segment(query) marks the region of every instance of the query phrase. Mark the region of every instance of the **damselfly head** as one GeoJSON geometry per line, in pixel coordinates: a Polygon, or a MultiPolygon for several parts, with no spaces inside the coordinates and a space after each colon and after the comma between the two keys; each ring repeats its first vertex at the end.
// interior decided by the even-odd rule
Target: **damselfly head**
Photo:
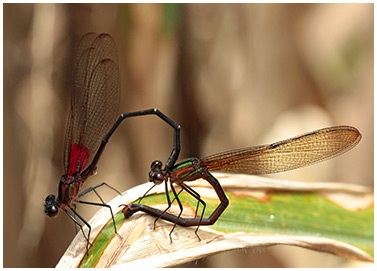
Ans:
{"type": "Polygon", "coordinates": [[[155,184],[161,184],[165,179],[165,175],[162,169],[162,162],[157,160],[157,161],[152,162],[151,166],[151,170],[149,173],[149,181],[154,183],[155,184]]]}
{"type": "Polygon", "coordinates": [[[54,195],[50,195],[46,197],[45,202],[44,212],[50,217],[54,217],[57,216],[58,212],[58,208],[56,198],[54,195]]]}

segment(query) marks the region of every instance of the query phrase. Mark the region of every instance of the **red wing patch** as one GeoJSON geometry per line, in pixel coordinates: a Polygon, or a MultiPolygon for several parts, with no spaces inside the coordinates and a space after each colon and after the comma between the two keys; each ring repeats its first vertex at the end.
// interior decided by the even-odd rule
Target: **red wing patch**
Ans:
{"type": "Polygon", "coordinates": [[[80,174],[85,167],[86,164],[89,157],[89,151],[87,147],[83,145],[75,143],[71,145],[70,158],[70,162],[68,175],[70,176],[74,174],[75,172],[79,174],[80,174]]]}

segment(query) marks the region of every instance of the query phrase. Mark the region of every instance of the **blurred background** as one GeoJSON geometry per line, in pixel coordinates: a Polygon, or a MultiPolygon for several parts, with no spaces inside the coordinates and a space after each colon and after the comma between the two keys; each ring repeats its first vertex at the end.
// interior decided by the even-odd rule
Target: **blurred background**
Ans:
{"type": "MultiPolygon", "coordinates": [[[[63,172],[63,153],[66,124],[70,103],[71,63],[79,38],[87,32],[108,32],[114,37],[118,49],[121,77],[121,97],[119,113],[157,107],[182,126],[182,149],[180,158],[200,157],[231,149],[270,143],[316,129],[334,125],[352,125],[359,129],[363,137],[356,148],[338,158],[310,167],[286,173],[269,175],[274,178],[302,181],[331,181],[373,186],[373,95],[374,77],[373,27],[374,21],[373,4],[4,4],[4,204],[3,209],[4,267],[54,267],[75,235],[73,222],[63,213],[55,219],[47,218],[43,212],[44,197],[57,191],[58,182],[63,172]]],[[[104,181],[122,191],[147,181],[151,161],[158,159],[165,162],[171,152],[174,134],[172,129],[155,116],[147,116],[125,121],[111,139],[98,165],[98,173],[85,184],[91,186],[104,181]]],[[[343,267],[353,264],[337,257],[297,248],[279,246],[271,248],[234,251],[210,257],[184,266],[191,267],[343,267]]],[[[80,205],[78,210],[87,220],[99,209],[80,205]]],[[[108,201],[117,195],[103,187],[99,192],[108,201]]]]}

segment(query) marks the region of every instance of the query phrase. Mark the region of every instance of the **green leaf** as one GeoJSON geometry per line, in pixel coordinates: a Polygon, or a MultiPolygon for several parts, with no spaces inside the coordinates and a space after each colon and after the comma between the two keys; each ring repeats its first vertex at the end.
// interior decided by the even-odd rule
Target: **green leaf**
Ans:
{"type": "MultiPolygon", "coordinates": [[[[109,242],[115,235],[114,225],[112,220],[110,220],[106,225],[102,231],[98,236],[86,255],[81,264],[80,267],[87,268],[94,267],[95,265],[98,261],[109,242]]],[[[116,225],[117,228],[119,228],[123,222],[124,218],[119,212],[114,218],[116,225]]]]}
{"type": "MultiPolygon", "coordinates": [[[[373,257],[374,241],[374,226],[373,228],[374,210],[373,205],[357,211],[347,209],[331,201],[319,192],[305,192],[289,191],[285,192],[277,191],[269,191],[264,194],[262,199],[245,194],[228,192],[226,193],[229,200],[229,205],[225,211],[211,228],[224,233],[245,232],[323,237],[324,237],[348,243],[363,250],[373,257]]],[[[159,205],[166,202],[166,195],[163,193],[155,195],[149,196],[144,199],[142,203],[149,206],[159,205]]],[[[185,208],[190,208],[194,214],[198,202],[187,194],[182,194],[179,196],[185,208]]],[[[207,205],[204,217],[208,217],[217,206],[219,202],[212,198],[203,198],[207,205]]],[[[170,198],[173,199],[174,195],[170,192],[170,198]]],[[[199,209],[197,214],[201,214],[201,209],[199,209]]]]}
{"type": "MultiPolygon", "coordinates": [[[[170,243],[169,234],[174,224],[158,219],[155,230],[153,226],[156,218],[143,213],[137,213],[127,220],[120,211],[115,217],[118,231],[122,238],[115,236],[112,221],[107,218],[108,223],[100,229],[88,256],[81,251],[74,256],[82,260],[63,257],[58,267],[109,267],[117,264],[155,267],[172,266],[224,251],[249,247],[262,247],[281,244],[299,246],[337,255],[343,258],[366,261],[373,261],[374,250],[374,224],[373,193],[370,189],[358,186],[336,183],[297,183],[244,175],[233,175],[215,174],[226,192],[230,204],[213,226],[200,226],[198,233],[202,241],[199,242],[194,232],[197,227],[182,227],[177,225],[172,235],[173,243],[170,243]]],[[[199,193],[206,204],[205,218],[209,216],[219,203],[213,190],[205,181],[189,183],[190,187],[199,193]]],[[[133,202],[151,186],[146,184],[129,190],[125,196],[116,199],[112,206],[116,210],[116,206],[133,202]]],[[[140,203],[164,210],[167,202],[162,186],[155,194],[145,197],[140,203]]],[[[179,197],[184,206],[183,216],[190,218],[194,217],[197,204],[196,200],[188,194],[182,192],[179,197]]],[[[169,212],[178,213],[179,209],[175,200],[169,212]]],[[[78,238],[76,243],[84,250],[83,241],[78,238]]],[[[75,255],[75,252],[67,251],[66,255],[75,255]]],[[[202,205],[196,213],[201,214],[202,205]]],[[[170,192],[170,198],[174,200],[174,195],[170,192]]],[[[73,251],[76,245],[72,245],[73,251]]]]}

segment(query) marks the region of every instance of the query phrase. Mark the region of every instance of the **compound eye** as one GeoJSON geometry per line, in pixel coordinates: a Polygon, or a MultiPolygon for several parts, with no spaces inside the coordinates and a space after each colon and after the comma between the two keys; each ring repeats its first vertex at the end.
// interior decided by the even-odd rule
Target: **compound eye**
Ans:
{"type": "Polygon", "coordinates": [[[154,179],[158,181],[162,182],[163,178],[163,174],[160,172],[159,172],[155,174],[154,179]]]}
{"type": "Polygon", "coordinates": [[[55,196],[54,195],[50,195],[46,197],[45,201],[45,205],[44,212],[50,217],[55,217],[58,213],[58,208],[55,196]]]}
{"type": "Polygon", "coordinates": [[[46,214],[50,217],[54,217],[57,216],[58,212],[58,210],[57,206],[50,206],[49,208],[45,210],[46,214]]]}
{"type": "Polygon", "coordinates": [[[162,183],[164,179],[164,175],[160,172],[155,172],[151,171],[149,174],[149,181],[155,183],[153,184],[157,184],[157,185],[162,183]]]}
{"type": "Polygon", "coordinates": [[[151,170],[155,170],[157,169],[161,170],[162,166],[162,162],[157,160],[155,161],[153,161],[151,165],[151,170]]]}
{"type": "Polygon", "coordinates": [[[162,166],[162,162],[160,161],[153,161],[151,165],[151,170],[149,173],[149,181],[154,183],[155,184],[161,184],[164,180],[164,174],[161,168],[162,166]]]}

